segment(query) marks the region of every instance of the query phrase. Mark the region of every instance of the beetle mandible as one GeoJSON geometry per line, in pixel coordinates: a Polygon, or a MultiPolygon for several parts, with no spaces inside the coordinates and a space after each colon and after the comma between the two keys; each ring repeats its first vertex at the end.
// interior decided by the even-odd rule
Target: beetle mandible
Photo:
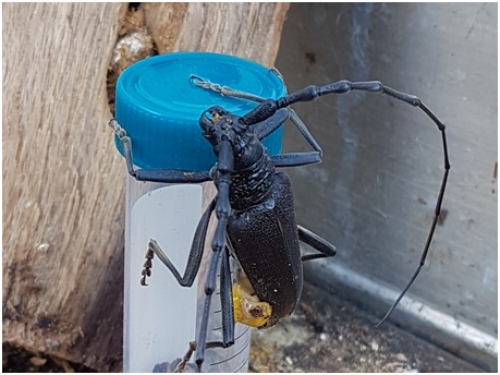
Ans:
{"type": "Polygon", "coordinates": [[[262,328],[274,325],[283,317],[292,313],[300,297],[303,283],[302,262],[336,255],[335,247],[320,237],[296,224],[291,184],[286,174],[275,169],[279,168],[304,166],[321,162],[322,150],[301,120],[289,106],[300,101],[311,101],[322,95],[345,94],[356,90],[384,94],[423,110],[441,132],[444,156],[444,172],[431,226],[418,267],[379,325],[389,316],[412,284],[424,264],[439,217],[450,167],[444,124],[417,97],[396,91],[377,81],[355,82],[343,80],[322,86],[310,86],[276,100],[263,98],[208,82],[197,76],[190,76],[190,82],[202,88],[211,90],[223,95],[259,102],[253,110],[243,116],[237,116],[217,106],[210,108],[202,113],[199,122],[203,135],[211,145],[217,158],[217,164],[209,171],[150,170],[133,168],[132,141],[115,120],[109,121],[122,145],[129,173],[137,180],[170,183],[194,183],[213,181],[217,189],[217,196],[208,206],[202,216],[195,232],[186,268],[182,277],[155,240],[150,240],[141,282],[144,286],[151,273],[152,260],[155,254],[171,272],[181,286],[192,286],[199,268],[211,213],[215,211],[218,221],[211,245],[212,251],[206,280],[202,322],[195,341],[177,368],[181,371],[195,349],[197,369],[201,370],[206,348],[233,346],[235,321],[251,326],[262,328]],[[289,118],[314,151],[283,154],[269,157],[261,141],[277,129],[289,118]],[[222,342],[206,342],[209,311],[219,267],[221,276],[222,342]],[[315,248],[319,253],[300,256],[299,240],[315,248]],[[229,256],[237,261],[237,282],[232,286],[229,256]]]}

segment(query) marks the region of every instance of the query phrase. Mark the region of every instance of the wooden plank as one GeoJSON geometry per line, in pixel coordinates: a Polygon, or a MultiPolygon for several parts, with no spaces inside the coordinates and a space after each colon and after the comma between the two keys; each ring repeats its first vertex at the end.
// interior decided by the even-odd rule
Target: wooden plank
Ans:
{"type": "Polygon", "coordinates": [[[194,50],[230,53],[271,66],[276,56],[287,4],[146,4],[139,9],[144,15],[133,19],[137,23],[131,27],[126,4],[64,4],[17,4],[3,6],[3,207],[3,341],[83,364],[104,371],[121,370],[124,200],[124,165],[114,148],[111,132],[107,125],[111,115],[106,88],[108,71],[117,39],[135,27],[150,36],[158,51],[194,50]]]}

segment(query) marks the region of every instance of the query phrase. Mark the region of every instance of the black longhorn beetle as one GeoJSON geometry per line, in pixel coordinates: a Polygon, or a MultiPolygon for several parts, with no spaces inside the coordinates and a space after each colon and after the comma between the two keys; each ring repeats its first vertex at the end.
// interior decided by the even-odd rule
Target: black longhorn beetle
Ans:
{"type": "Polygon", "coordinates": [[[132,141],[115,120],[109,121],[122,145],[129,173],[137,180],[170,183],[198,183],[212,180],[217,188],[217,195],[206,208],[196,229],[186,268],[183,277],[154,240],[150,240],[141,280],[142,285],[151,274],[152,260],[155,254],[172,273],[181,286],[192,286],[201,262],[207,229],[212,212],[216,212],[218,222],[211,245],[212,250],[205,287],[204,307],[201,326],[196,338],[176,370],[182,370],[196,349],[196,369],[201,370],[206,348],[228,347],[234,344],[234,321],[260,328],[272,326],[295,309],[301,294],[303,283],[302,262],[336,255],[336,248],[320,237],[296,224],[291,183],[286,174],[275,169],[279,168],[304,166],[321,162],[322,150],[301,120],[289,106],[300,101],[310,101],[327,94],[346,94],[353,91],[364,91],[384,94],[421,109],[437,126],[441,133],[444,156],[444,172],[431,226],[418,267],[396,300],[377,326],[384,322],[410,287],[424,264],[439,217],[450,167],[444,124],[417,97],[396,91],[377,81],[353,82],[343,80],[322,86],[310,86],[276,100],[263,98],[208,82],[197,76],[188,78],[194,85],[217,92],[222,95],[259,102],[253,110],[241,117],[233,114],[215,105],[202,113],[199,122],[203,135],[212,146],[217,159],[216,165],[209,171],[147,170],[133,168],[132,141]],[[261,141],[276,130],[289,118],[314,151],[290,153],[269,157],[261,141]],[[223,333],[221,342],[206,342],[209,309],[219,267],[223,333]],[[299,240],[317,249],[318,253],[300,256],[299,240]],[[232,285],[230,265],[230,255],[237,261],[236,284],[232,285]]]}

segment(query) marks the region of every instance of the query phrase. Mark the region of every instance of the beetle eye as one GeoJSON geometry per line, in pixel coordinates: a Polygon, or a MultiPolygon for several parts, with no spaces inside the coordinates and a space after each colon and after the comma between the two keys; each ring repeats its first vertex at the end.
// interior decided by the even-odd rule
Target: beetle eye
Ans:
{"type": "Polygon", "coordinates": [[[214,111],[210,111],[207,115],[207,118],[213,123],[211,124],[215,124],[219,122],[221,118],[220,114],[214,111]]]}

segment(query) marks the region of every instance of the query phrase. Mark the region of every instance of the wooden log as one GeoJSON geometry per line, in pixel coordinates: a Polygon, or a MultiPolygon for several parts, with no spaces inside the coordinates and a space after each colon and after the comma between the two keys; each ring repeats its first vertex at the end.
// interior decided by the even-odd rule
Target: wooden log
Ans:
{"type": "Polygon", "coordinates": [[[124,164],[114,148],[111,131],[107,125],[111,115],[107,92],[112,92],[113,80],[124,66],[117,67],[117,40],[138,30],[161,53],[180,50],[224,52],[253,60],[271,67],[277,54],[282,26],[288,5],[260,3],[188,4],[143,4],[133,15],[126,4],[111,3],[89,4],[80,3],[34,4],[11,3],[3,5],[3,311],[3,341],[22,347],[86,365],[101,371],[121,370],[122,334],[124,191],[124,164]],[[110,83],[107,91],[108,69],[110,83]]]}

